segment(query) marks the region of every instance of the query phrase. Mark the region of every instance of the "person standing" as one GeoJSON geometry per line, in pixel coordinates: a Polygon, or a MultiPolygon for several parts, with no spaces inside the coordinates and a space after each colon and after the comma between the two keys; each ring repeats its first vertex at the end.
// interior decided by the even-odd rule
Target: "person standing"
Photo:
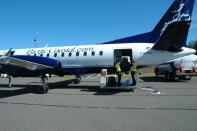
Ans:
{"type": "Polygon", "coordinates": [[[115,64],[117,76],[118,76],[118,86],[120,86],[122,74],[121,72],[120,61],[115,64]]]}
{"type": "Polygon", "coordinates": [[[131,62],[131,66],[130,70],[131,72],[132,82],[131,86],[135,86],[136,84],[135,73],[136,75],[137,69],[137,65],[135,61],[133,59],[131,62]]]}

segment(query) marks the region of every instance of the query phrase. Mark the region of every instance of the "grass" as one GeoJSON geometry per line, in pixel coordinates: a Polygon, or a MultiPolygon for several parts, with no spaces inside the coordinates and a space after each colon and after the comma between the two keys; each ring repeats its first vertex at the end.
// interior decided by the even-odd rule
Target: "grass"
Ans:
{"type": "Polygon", "coordinates": [[[155,77],[155,74],[153,73],[148,73],[139,75],[137,76],[141,78],[144,77],[155,77]]]}

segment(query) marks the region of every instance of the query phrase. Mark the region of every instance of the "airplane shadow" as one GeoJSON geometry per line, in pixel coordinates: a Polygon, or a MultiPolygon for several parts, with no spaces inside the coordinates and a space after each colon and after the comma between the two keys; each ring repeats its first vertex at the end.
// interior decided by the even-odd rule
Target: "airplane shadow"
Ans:
{"type": "MultiPolygon", "coordinates": [[[[101,91],[100,86],[88,86],[77,84],[78,85],[73,85],[74,80],[64,80],[66,81],[62,81],[51,83],[46,84],[49,86],[50,90],[57,89],[80,89],[82,93],[83,92],[93,92],[95,96],[96,95],[112,95],[117,94],[121,92],[125,92],[125,91],[121,90],[115,90],[117,91],[111,90],[102,90],[101,91]],[[70,84],[72,85],[69,85],[70,84]]],[[[42,94],[42,87],[40,83],[38,82],[29,82],[31,83],[23,84],[14,84],[13,83],[12,88],[20,88],[18,89],[13,89],[11,90],[9,89],[7,84],[0,84],[0,88],[6,88],[3,90],[0,90],[0,99],[3,98],[11,97],[20,95],[33,93],[34,94],[42,94]],[[9,90],[4,90],[6,89],[8,89],[9,90]]],[[[134,90],[129,90],[132,92],[134,92],[134,90]]]]}
{"type": "MultiPolygon", "coordinates": [[[[70,89],[81,89],[81,92],[93,92],[95,96],[96,95],[112,95],[117,94],[123,92],[124,92],[126,91],[120,90],[102,90],[101,91],[100,86],[95,86],[81,85],[75,84],[77,85],[70,85],[68,84],[72,84],[74,80],[69,80],[65,81],[62,81],[54,83],[50,83],[47,85],[51,88],[49,89],[67,89],[65,88],[70,89]]],[[[85,82],[92,83],[96,83],[97,81],[87,81],[85,82]]],[[[134,92],[134,90],[127,90],[126,92],[131,91],[132,92],[134,92]]]]}
{"type": "MultiPolygon", "coordinates": [[[[37,85],[13,85],[12,88],[16,88],[17,87],[21,89],[11,90],[0,90],[0,99],[3,98],[11,97],[25,94],[32,93],[39,94],[40,91],[41,93],[41,86],[37,85]]],[[[4,87],[9,88],[8,85],[4,84],[0,84],[0,88],[4,87]]]]}
{"type": "Polygon", "coordinates": [[[95,96],[96,95],[113,95],[123,92],[134,92],[134,90],[133,89],[127,90],[111,90],[109,89],[105,90],[101,90],[99,86],[91,87],[87,87],[87,86],[83,89],[80,90],[83,92],[93,92],[95,96]]]}
{"type": "MultiPolygon", "coordinates": [[[[35,94],[43,94],[42,91],[42,86],[40,82],[29,82],[31,83],[23,84],[14,84],[13,83],[12,88],[20,88],[18,89],[14,89],[10,90],[7,84],[0,84],[0,88],[9,89],[7,90],[0,90],[0,99],[3,98],[11,97],[20,95],[32,93],[35,94]]],[[[73,83],[73,80],[65,80],[67,81],[63,81],[54,83],[50,83],[46,84],[48,85],[50,89],[60,88],[64,89],[63,88],[67,87],[67,85],[73,83]]]]}

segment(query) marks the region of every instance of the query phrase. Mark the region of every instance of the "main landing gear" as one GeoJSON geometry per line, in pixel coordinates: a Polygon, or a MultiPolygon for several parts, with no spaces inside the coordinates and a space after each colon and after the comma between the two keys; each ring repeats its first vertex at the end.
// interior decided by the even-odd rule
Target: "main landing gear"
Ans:
{"type": "Polygon", "coordinates": [[[79,84],[81,81],[81,75],[76,75],[74,80],[74,84],[79,84]]]}
{"type": "Polygon", "coordinates": [[[46,82],[46,80],[48,80],[47,76],[45,75],[43,75],[39,78],[41,78],[42,86],[43,87],[42,90],[42,94],[44,94],[48,92],[49,91],[49,87],[46,82]]]}

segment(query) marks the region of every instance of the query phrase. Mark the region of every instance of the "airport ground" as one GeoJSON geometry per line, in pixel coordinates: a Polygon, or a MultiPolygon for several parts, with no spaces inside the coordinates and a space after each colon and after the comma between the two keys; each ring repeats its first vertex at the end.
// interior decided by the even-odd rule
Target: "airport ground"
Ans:
{"type": "Polygon", "coordinates": [[[79,85],[69,84],[72,81],[62,78],[54,78],[49,81],[50,91],[46,94],[39,94],[40,88],[40,80],[37,78],[15,78],[13,84],[13,88],[7,88],[7,78],[0,78],[0,131],[136,131],[196,131],[197,129],[197,76],[188,81],[174,81],[170,82],[158,81],[155,82],[152,78],[143,78],[138,80],[138,84],[144,88],[137,88],[130,92],[112,91],[103,92],[99,88],[99,78],[85,78],[79,85]],[[155,94],[155,91],[159,91],[161,94],[155,94]]]}

